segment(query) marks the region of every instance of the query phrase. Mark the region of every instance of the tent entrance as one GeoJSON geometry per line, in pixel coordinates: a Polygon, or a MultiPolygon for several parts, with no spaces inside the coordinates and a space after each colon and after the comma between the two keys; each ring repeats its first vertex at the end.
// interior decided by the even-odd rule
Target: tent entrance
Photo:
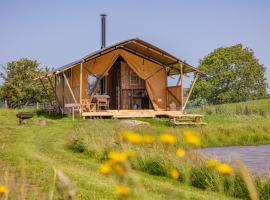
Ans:
{"type": "Polygon", "coordinates": [[[110,110],[135,110],[148,109],[152,109],[152,105],[149,98],[145,85],[145,81],[138,76],[128,65],[120,56],[113,65],[109,71],[106,77],[107,87],[107,93],[110,97],[110,110]]]}

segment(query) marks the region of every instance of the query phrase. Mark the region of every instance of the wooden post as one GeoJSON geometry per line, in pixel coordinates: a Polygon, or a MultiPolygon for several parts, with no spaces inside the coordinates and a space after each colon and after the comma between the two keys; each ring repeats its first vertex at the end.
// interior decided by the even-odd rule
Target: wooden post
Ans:
{"type": "Polygon", "coordinates": [[[58,97],[56,89],[57,85],[57,75],[55,75],[54,78],[54,87],[51,80],[49,76],[48,75],[48,79],[52,88],[53,92],[54,90],[55,100],[56,100],[58,105],[57,106],[57,111],[58,113],[60,109],[62,114],[63,114],[63,110],[62,110],[60,101],[58,97]]]}
{"type": "Polygon", "coordinates": [[[197,73],[193,81],[190,89],[187,97],[185,103],[183,107],[183,111],[184,110],[191,95],[195,84],[198,78],[198,73],[197,73]]]}
{"type": "Polygon", "coordinates": [[[181,62],[181,68],[180,72],[181,78],[181,87],[180,85],[181,93],[181,98],[180,96],[181,100],[181,110],[183,113],[183,109],[184,97],[184,89],[183,85],[184,81],[183,70],[183,65],[181,62]]]}
{"type": "Polygon", "coordinates": [[[36,102],[36,110],[39,110],[39,102],[36,102]]]}
{"type": "Polygon", "coordinates": [[[79,99],[80,107],[79,111],[80,113],[80,117],[82,117],[82,110],[83,112],[82,103],[82,94],[83,90],[82,92],[83,88],[82,82],[83,76],[83,62],[81,62],[80,67],[80,88],[79,93],[80,91],[79,95],[79,99]]]}
{"type": "Polygon", "coordinates": [[[62,114],[64,114],[65,110],[65,95],[64,97],[65,93],[64,95],[65,89],[65,81],[63,73],[64,75],[64,72],[62,72],[62,78],[63,76],[62,82],[62,107],[63,111],[62,114]]]}
{"type": "Polygon", "coordinates": [[[72,107],[72,118],[74,122],[74,107],[72,107]]]}

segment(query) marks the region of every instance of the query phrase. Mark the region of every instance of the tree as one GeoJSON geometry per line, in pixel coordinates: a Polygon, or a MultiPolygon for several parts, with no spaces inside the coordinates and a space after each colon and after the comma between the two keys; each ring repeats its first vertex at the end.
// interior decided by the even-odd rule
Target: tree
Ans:
{"type": "Polygon", "coordinates": [[[217,104],[233,102],[238,102],[266,97],[267,87],[265,72],[266,68],[261,64],[255,56],[253,51],[241,44],[228,47],[223,47],[216,49],[205,57],[199,62],[199,69],[207,74],[199,78],[197,84],[194,89],[193,98],[197,98],[205,100],[211,104],[217,104]]]}
{"type": "MultiPolygon", "coordinates": [[[[38,80],[33,80],[39,76],[45,75],[47,71],[47,68],[40,68],[39,63],[35,60],[31,60],[27,58],[22,58],[17,61],[8,62],[6,67],[2,66],[5,72],[0,73],[0,77],[5,81],[1,87],[0,85],[0,98],[3,102],[3,100],[7,100],[9,107],[15,108],[23,106],[31,103],[40,102],[45,99],[50,98],[44,91],[38,80]]],[[[48,81],[46,81],[45,83],[48,89],[49,88],[48,81]]],[[[50,96],[53,94],[50,90],[50,96]]]]}

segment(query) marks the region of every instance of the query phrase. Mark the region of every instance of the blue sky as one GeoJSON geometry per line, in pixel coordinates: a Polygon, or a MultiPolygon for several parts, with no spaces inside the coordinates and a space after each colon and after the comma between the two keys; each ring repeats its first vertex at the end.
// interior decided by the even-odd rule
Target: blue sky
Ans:
{"type": "Polygon", "coordinates": [[[216,48],[241,43],[253,49],[260,62],[266,66],[268,83],[270,82],[270,1],[264,0],[228,0],[224,1],[210,0],[188,0],[184,1],[178,0],[138,0],[134,1],[124,0],[103,1],[69,0],[56,1],[22,0],[0,0],[0,64],[5,64],[9,61],[23,57],[27,57],[38,60],[44,66],[58,67],[70,62],[100,48],[100,19],[99,14],[104,13],[108,14],[107,23],[107,45],[131,38],[138,37],[158,46],[197,67],[199,60],[216,48]]]}

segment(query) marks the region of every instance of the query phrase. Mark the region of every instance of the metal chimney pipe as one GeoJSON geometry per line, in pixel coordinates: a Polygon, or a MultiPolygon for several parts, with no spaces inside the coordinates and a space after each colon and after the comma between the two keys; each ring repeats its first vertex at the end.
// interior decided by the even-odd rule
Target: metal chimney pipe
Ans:
{"type": "Polygon", "coordinates": [[[106,47],[106,16],[108,15],[104,14],[99,15],[101,16],[101,49],[106,47]]]}

